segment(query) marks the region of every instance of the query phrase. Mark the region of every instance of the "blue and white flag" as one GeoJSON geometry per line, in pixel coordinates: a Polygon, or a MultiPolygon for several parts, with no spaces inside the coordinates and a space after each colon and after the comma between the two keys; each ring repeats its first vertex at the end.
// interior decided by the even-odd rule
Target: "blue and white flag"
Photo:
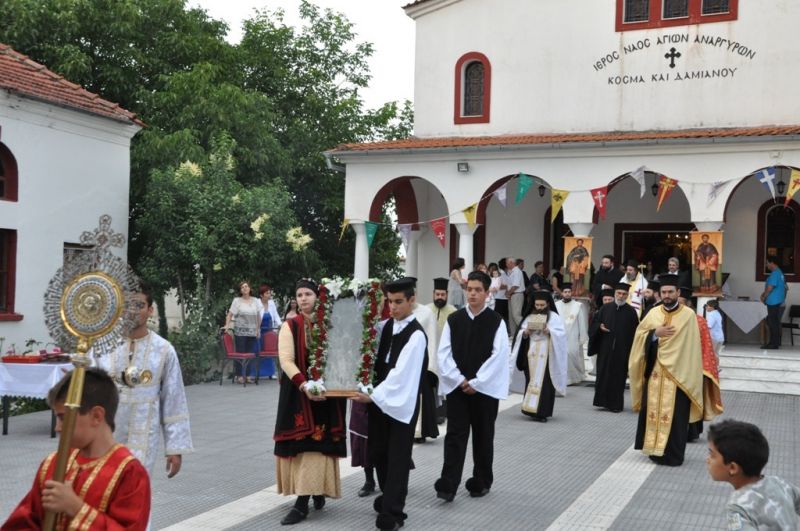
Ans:
{"type": "Polygon", "coordinates": [[[773,166],[759,171],[755,174],[759,181],[767,188],[771,195],[774,201],[776,198],[776,191],[775,186],[776,170],[773,166]]]}

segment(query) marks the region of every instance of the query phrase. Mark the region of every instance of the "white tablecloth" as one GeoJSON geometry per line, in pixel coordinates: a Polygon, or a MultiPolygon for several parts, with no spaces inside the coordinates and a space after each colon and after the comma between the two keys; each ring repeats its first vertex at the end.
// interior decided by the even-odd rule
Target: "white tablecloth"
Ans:
{"type": "Polygon", "coordinates": [[[767,315],[767,307],[761,301],[744,301],[733,300],[729,301],[720,301],[720,308],[744,333],[748,333],[756,327],[767,315]]]}
{"type": "Polygon", "coordinates": [[[0,396],[13,396],[31,398],[46,398],[49,391],[73,366],[70,362],[64,363],[41,363],[33,364],[11,363],[0,363],[0,396]]]}

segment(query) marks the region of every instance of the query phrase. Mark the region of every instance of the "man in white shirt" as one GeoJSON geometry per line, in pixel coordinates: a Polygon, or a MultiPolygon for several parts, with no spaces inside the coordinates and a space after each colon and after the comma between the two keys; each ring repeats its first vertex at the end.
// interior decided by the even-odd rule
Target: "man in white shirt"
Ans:
{"type": "Polygon", "coordinates": [[[509,257],[505,260],[507,265],[514,264],[508,275],[509,279],[508,288],[506,292],[509,302],[509,332],[511,337],[515,337],[518,329],[523,317],[522,313],[525,295],[525,289],[524,278],[521,269],[517,266],[514,257],[509,257]]]}
{"type": "Polygon", "coordinates": [[[360,393],[351,399],[357,402],[369,404],[368,448],[370,461],[375,466],[382,495],[375,500],[374,506],[378,514],[376,524],[378,529],[395,530],[402,526],[407,516],[404,512],[412,454],[414,429],[420,405],[420,393],[423,375],[427,369],[427,339],[422,327],[414,316],[412,308],[415,303],[415,279],[406,278],[385,284],[392,319],[384,322],[375,363],[374,390],[371,395],[360,393]]]}
{"type": "Polygon", "coordinates": [[[500,400],[507,398],[510,375],[509,359],[510,351],[508,335],[501,317],[485,305],[491,278],[482,271],[469,273],[466,292],[468,305],[450,316],[443,330],[437,354],[440,372],[439,393],[447,396],[447,430],[444,446],[444,461],[441,476],[434,485],[438,497],[448,502],[453,500],[460,483],[471,429],[474,466],[472,476],[465,485],[473,498],[487,495],[493,483],[493,449],[495,425],[500,400]]]}

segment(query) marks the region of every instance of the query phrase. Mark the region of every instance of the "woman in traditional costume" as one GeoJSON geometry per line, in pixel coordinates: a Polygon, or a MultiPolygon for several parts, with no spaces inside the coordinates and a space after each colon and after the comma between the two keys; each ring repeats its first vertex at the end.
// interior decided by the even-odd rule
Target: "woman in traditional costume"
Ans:
{"type": "Polygon", "coordinates": [[[294,507],[280,522],[284,525],[296,524],[308,516],[309,498],[313,496],[314,508],[319,511],[325,504],[325,497],[337,498],[341,497],[341,485],[338,459],[346,457],[345,398],[326,398],[324,391],[320,392],[314,383],[323,377],[318,368],[309,361],[318,353],[310,352],[309,343],[319,339],[315,312],[318,289],[314,281],[303,279],[297,282],[295,293],[300,314],[282,324],[279,336],[279,361],[285,377],[281,379],[277,418],[274,436],[275,445],[277,488],[280,494],[298,496],[294,507]]]}

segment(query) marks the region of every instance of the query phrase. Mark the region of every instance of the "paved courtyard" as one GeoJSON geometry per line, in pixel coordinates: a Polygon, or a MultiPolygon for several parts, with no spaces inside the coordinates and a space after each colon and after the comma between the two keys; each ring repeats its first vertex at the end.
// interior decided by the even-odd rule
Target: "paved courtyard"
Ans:
{"type": "MultiPolygon", "coordinates": [[[[414,447],[415,470],[411,473],[405,529],[446,530],[481,529],[533,530],[540,529],[610,529],[629,530],[656,529],[724,529],[724,506],[731,487],[710,481],[705,469],[705,438],[688,446],[685,465],[676,469],[656,467],[632,448],[636,416],[629,410],[617,415],[592,408],[592,387],[568,387],[568,397],[556,399],[555,417],[545,424],[536,423],[519,413],[519,394],[500,405],[495,450],[495,483],[490,494],[481,500],[468,497],[462,486],[453,504],[437,500],[432,486],[441,468],[443,438],[414,447]]],[[[274,380],[243,387],[209,384],[187,387],[196,452],[184,457],[182,472],[170,481],[161,473],[153,481],[153,525],[155,529],[230,529],[253,530],[280,529],[279,521],[291,505],[289,499],[276,495],[271,436],[274,424],[278,385],[274,380]]],[[[796,450],[800,436],[797,414],[800,409],[800,397],[730,392],[724,394],[726,416],[758,423],[771,443],[771,456],[766,471],[800,484],[800,457],[796,450]]],[[[49,436],[49,413],[44,412],[11,418],[9,436],[0,437],[0,519],[4,519],[30,486],[38,462],[57,445],[49,436]]],[[[329,501],[322,513],[314,513],[296,529],[321,530],[373,529],[372,498],[360,499],[355,495],[363,482],[363,473],[342,461],[343,499],[329,501]]],[[[465,480],[472,468],[468,458],[465,480]]]]}

